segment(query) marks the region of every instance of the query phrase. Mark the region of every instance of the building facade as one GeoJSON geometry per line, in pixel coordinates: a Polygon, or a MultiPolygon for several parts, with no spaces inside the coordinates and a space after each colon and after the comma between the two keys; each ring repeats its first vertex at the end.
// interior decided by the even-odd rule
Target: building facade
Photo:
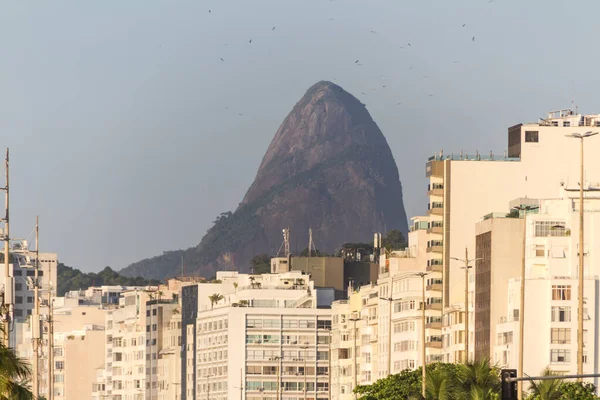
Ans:
{"type": "Polygon", "coordinates": [[[281,274],[247,275],[234,272],[217,272],[217,283],[198,284],[198,309],[196,325],[196,362],[195,397],[184,397],[200,399],[207,398],[218,400],[242,398],[251,400],[284,398],[292,400],[307,399],[317,400],[329,398],[329,344],[331,325],[331,314],[328,308],[333,300],[333,289],[325,290],[316,289],[309,276],[298,271],[293,271],[281,274]]]}

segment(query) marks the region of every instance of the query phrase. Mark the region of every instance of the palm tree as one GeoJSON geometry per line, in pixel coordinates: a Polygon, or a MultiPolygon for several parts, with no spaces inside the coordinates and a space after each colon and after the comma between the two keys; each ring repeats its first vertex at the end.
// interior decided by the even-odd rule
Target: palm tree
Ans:
{"type": "Polygon", "coordinates": [[[489,359],[479,361],[471,361],[458,366],[457,377],[463,389],[462,398],[466,400],[476,399],[481,400],[490,400],[494,398],[495,394],[500,391],[500,377],[498,369],[494,366],[490,366],[489,359]]]}
{"type": "Polygon", "coordinates": [[[233,285],[234,288],[236,293],[237,293],[238,286],[239,286],[237,282],[234,282],[233,285]]]}
{"type": "MultiPolygon", "coordinates": [[[[561,390],[562,381],[559,379],[552,379],[550,380],[543,380],[536,382],[532,380],[530,390],[531,388],[532,397],[537,400],[559,400],[562,395],[561,390]]],[[[552,376],[553,374],[550,369],[546,368],[541,375],[546,376],[552,376]]]]}
{"type": "Polygon", "coordinates": [[[427,371],[426,394],[426,400],[455,400],[459,398],[457,394],[458,390],[456,383],[450,373],[443,369],[432,369],[431,371],[427,371]]]}
{"type": "Polygon", "coordinates": [[[224,298],[224,296],[220,294],[216,293],[208,297],[211,302],[211,309],[213,309],[214,305],[224,298]]]}
{"type": "Polygon", "coordinates": [[[33,394],[28,388],[28,381],[31,377],[31,370],[28,363],[24,360],[16,356],[15,352],[0,343],[0,399],[4,400],[19,399],[28,400],[33,399],[33,394]]]}
{"type": "Polygon", "coordinates": [[[164,294],[163,292],[159,290],[159,291],[156,292],[158,300],[162,300],[161,299],[164,294]]]}

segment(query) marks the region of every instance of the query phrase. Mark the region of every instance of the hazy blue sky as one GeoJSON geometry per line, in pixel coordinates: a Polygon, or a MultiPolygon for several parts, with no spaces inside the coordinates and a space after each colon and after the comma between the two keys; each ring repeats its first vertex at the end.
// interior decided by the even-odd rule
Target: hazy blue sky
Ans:
{"type": "Polygon", "coordinates": [[[13,236],[29,234],[39,213],[41,220],[41,250],[58,252],[61,261],[84,270],[97,270],[106,265],[119,269],[142,258],[197,244],[217,214],[235,208],[253,179],[263,154],[280,123],[309,86],[320,80],[334,80],[363,101],[386,136],[399,168],[408,216],[426,211],[425,161],[434,151],[504,152],[508,125],[535,120],[550,110],[570,107],[573,96],[583,112],[600,113],[598,90],[598,44],[600,29],[593,16],[600,14],[600,2],[524,1],[273,0],[157,1],[152,0],[31,2],[2,0],[0,4],[0,146],[11,146],[13,236]]]}

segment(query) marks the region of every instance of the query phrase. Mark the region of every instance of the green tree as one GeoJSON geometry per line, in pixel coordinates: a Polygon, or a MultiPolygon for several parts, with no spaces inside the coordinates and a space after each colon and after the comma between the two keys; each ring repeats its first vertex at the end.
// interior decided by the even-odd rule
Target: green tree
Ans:
{"type": "MultiPolygon", "coordinates": [[[[560,389],[561,389],[562,381],[559,379],[550,379],[548,380],[532,381],[530,391],[531,389],[531,394],[528,398],[528,400],[560,400],[562,396],[560,389]]],[[[542,376],[549,376],[553,375],[552,371],[548,368],[543,371],[542,376]]]]}
{"type": "Polygon", "coordinates": [[[404,370],[397,374],[391,375],[385,378],[380,379],[370,385],[360,385],[356,387],[355,392],[359,395],[361,400],[384,400],[407,399],[421,399],[421,368],[415,370],[404,370]]]}
{"type": "Polygon", "coordinates": [[[211,301],[211,309],[213,308],[215,304],[222,300],[224,297],[223,295],[216,293],[215,294],[208,296],[210,301],[211,301]]]}
{"type": "MultiPolygon", "coordinates": [[[[28,387],[31,376],[31,371],[28,362],[18,357],[12,349],[8,348],[0,343],[0,400],[28,400],[33,399],[33,395],[28,387]]],[[[1,331],[0,335],[5,335],[1,331]]]]}
{"type": "Polygon", "coordinates": [[[401,231],[397,230],[390,230],[385,237],[382,242],[383,247],[389,250],[399,250],[403,249],[407,246],[407,242],[405,236],[401,231]]]}
{"type": "Polygon", "coordinates": [[[481,361],[473,361],[458,365],[457,373],[457,377],[463,389],[462,398],[466,400],[476,399],[483,400],[493,400],[500,391],[501,382],[500,381],[500,372],[496,367],[490,366],[489,359],[481,361]]]}
{"type": "Polygon", "coordinates": [[[271,258],[267,253],[263,253],[253,257],[251,261],[252,266],[255,274],[259,274],[270,273],[271,269],[270,264],[271,258]]]}
{"type": "MultiPolygon", "coordinates": [[[[326,257],[329,255],[325,253],[320,251],[319,249],[316,249],[311,252],[311,256],[322,257],[326,257]]],[[[309,254],[309,250],[307,246],[300,254],[300,256],[305,257],[307,257],[309,254]]]]}
{"type": "Polygon", "coordinates": [[[439,368],[427,372],[426,389],[426,400],[456,400],[461,398],[461,389],[457,382],[456,377],[450,370],[443,368],[439,368]]]}

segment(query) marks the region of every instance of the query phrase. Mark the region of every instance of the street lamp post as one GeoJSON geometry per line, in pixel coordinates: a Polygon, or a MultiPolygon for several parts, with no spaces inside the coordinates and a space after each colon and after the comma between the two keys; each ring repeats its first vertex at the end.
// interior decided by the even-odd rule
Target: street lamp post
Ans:
{"type": "MultiPolygon", "coordinates": [[[[525,280],[526,258],[526,247],[527,221],[526,217],[528,212],[540,208],[536,206],[518,206],[512,208],[515,210],[523,213],[523,227],[522,250],[521,280],[520,295],[519,322],[519,352],[518,377],[523,378],[524,356],[524,322],[525,290],[525,280]]],[[[522,386],[522,381],[517,381],[518,400],[522,400],[523,393],[522,386]]]]}
{"type": "Polygon", "coordinates": [[[424,399],[426,395],[426,349],[425,345],[426,335],[425,331],[426,325],[426,316],[425,309],[426,311],[425,302],[425,277],[429,274],[425,272],[421,272],[414,275],[420,276],[422,280],[422,309],[421,338],[422,344],[421,348],[422,354],[422,395],[424,399]]]}
{"type": "MultiPolygon", "coordinates": [[[[593,132],[589,131],[583,134],[575,133],[565,136],[580,139],[580,170],[579,223],[579,257],[578,302],[578,340],[577,363],[577,375],[583,374],[583,320],[584,316],[583,312],[584,298],[584,212],[584,153],[584,139],[598,134],[598,132],[593,132]]],[[[577,379],[582,382],[582,377],[577,379]]]]}
{"type": "Polygon", "coordinates": [[[462,259],[451,257],[452,260],[462,261],[465,265],[462,267],[465,271],[465,358],[464,362],[468,362],[469,358],[469,300],[469,269],[473,267],[470,264],[471,262],[480,260],[483,258],[468,259],[468,250],[469,249],[465,248],[465,257],[466,258],[462,259]]]}

